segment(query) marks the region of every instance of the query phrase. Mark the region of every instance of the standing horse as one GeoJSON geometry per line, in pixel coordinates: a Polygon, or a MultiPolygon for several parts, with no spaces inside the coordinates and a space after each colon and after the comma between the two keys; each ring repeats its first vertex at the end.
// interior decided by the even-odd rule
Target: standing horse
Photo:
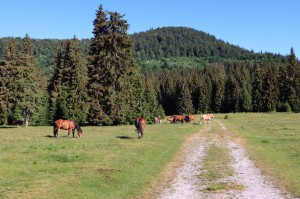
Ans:
{"type": "Polygon", "coordinates": [[[136,130],[138,134],[138,139],[142,138],[144,134],[144,130],[146,122],[145,118],[144,118],[142,114],[141,116],[137,117],[135,121],[135,124],[136,130]]]}
{"type": "Polygon", "coordinates": [[[202,115],[200,119],[199,125],[200,124],[201,124],[202,119],[204,122],[205,125],[207,120],[209,122],[211,118],[210,116],[206,115],[202,115]]]}
{"type": "Polygon", "coordinates": [[[181,115],[174,115],[173,118],[174,116],[173,122],[174,124],[178,122],[177,121],[181,122],[182,124],[184,122],[185,116],[181,115]]]}
{"type": "Polygon", "coordinates": [[[72,129],[73,137],[74,137],[75,130],[76,128],[79,138],[83,133],[83,132],[81,128],[77,122],[72,120],[68,120],[58,119],[60,120],[56,120],[54,124],[54,137],[59,137],[58,132],[59,128],[60,129],[68,130],[68,135],[69,137],[70,133],[72,129]]]}
{"type": "Polygon", "coordinates": [[[214,114],[207,114],[208,117],[210,117],[210,119],[214,118],[214,114]]]}

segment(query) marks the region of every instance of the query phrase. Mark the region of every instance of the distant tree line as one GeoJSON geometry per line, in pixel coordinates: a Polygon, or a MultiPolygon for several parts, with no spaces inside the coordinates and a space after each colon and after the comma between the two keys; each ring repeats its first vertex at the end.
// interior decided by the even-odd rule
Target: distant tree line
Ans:
{"type": "Polygon", "coordinates": [[[300,104],[300,90],[299,86],[300,80],[300,65],[295,56],[293,48],[285,63],[265,62],[261,63],[249,61],[240,62],[216,63],[209,64],[205,66],[204,70],[197,68],[181,68],[165,69],[158,71],[154,71],[145,73],[146,79],[150,81],[156,91],[158,101],[163,107],[167,115],[177,114],[198,113],[205,113],[212,112],[217,113],[240,112],[269,112],[273,111],[284,112],[294,111],[295,112],[300,112],[299,106],[300,104]]]}
{"type": "Polygon", "coordinates": [[[234,112],[300,111],[300,67],[293,50],[288,57],[269,53],[254,53],[226,43],[216,39],[211,35],[188,28],[163,28],[131,36],[127,34],[128,24],[119,13],[104,11],[101,4],[94,20],[93,39],[78,40],[75,35],[72,39],[60,40],[33,40],[27,35],[23,38],[7,38],[0,40],[0,124],[22,123],[26,125],[48,125],[58,118],[71,119],[92,125],[109,125],[132,124],[136,116],[143,114],[147,119],[149,123],[153,122],[153,118],[158,115],[162,117],[173,114],[234,112]]]}

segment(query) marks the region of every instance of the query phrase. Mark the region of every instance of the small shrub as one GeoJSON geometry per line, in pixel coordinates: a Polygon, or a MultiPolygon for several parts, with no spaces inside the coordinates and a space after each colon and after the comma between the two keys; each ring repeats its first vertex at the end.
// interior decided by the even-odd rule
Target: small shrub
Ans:
{"type": "Polygon", "coordinates": [[[225,115],[224,119],[229,119],[229,116],[227,115],[225,115]]]}

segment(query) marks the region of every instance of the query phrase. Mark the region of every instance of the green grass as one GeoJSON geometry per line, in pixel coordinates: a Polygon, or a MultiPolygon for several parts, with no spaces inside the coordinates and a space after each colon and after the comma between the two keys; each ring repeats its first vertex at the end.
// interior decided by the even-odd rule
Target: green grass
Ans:
{"type": "Polygon", "coordinates": [[[240,137],[242,137],[245,145],[258,166],[265,172],[273,177],[277,182],[279,186],[285,187],[296,196],[300,198],[300,120],[300,114],[290,113],[250,113],[246,114],[227,114],[229,115],[228,119],[223,119],[225,115],[217,115],[220,120],[240,137]]]}
{"type": "Polygon", "coordinates": [[[174,156],[179,149],[184,140],[190,135],[198,131],[200,127],[192,124],[162,124],[160,125],[147,125],[145,131],[145,138],[138,140],[133,126],[105,127],[83,127],[84,135],[82,138],[75,138],[67,137],[67,131],[60,130],[60,138],[52,138],[53,127],[5,128],[0,128],[0,198],[115,198],[136,198],[146,190],[148,185],[156,178],[163,168],[174,156]]]}

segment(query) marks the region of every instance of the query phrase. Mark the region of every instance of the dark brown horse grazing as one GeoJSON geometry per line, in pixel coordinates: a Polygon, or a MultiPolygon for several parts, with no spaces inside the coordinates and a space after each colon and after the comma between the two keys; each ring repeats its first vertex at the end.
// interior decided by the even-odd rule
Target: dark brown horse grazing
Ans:
{"type": "Polygon", "coordinates": [[[83,133],[83,132],[81,128],[77,122],[72,120],[68,120],[58,119],[60,120],[56,120],[54,124],[54,137],[59,137],[58,132],[59,128],[60,129],[68,130],[68,136],[70,135],[70,131],[72,130],[73,136],[74,137],[75,130],[76,128],[79,138],[83,133]]]}
{"type": "Polygon", "coordinates": [[[135,124],[136,130],[138,134],[138,139],[142,138],[144,134],[144,132],[146,121],[144,117],[143,116],[142,114],[141,116],[137,117],[135,121],[135,124]]]}

